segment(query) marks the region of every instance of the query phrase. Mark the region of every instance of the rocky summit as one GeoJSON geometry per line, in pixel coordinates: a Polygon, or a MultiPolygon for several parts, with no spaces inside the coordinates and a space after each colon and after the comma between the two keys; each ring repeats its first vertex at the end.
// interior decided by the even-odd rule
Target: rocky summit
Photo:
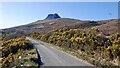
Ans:
{"type": "Polygon", "coordinates": [[[54,19],[61,18],[57,13],[53,14],[48,14],[48,16],[44,19],[47,20],[54,19]]]}

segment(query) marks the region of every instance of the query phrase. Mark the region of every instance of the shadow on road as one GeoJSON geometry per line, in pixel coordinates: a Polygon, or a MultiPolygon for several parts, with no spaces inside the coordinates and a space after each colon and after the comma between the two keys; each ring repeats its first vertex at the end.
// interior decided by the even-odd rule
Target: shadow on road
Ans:
{"type": "Polygon", "coordinates": [[[42,63],[41,58],[39,53],[36,48],[38,59],[38,68],[39,68],[43,65],[43,61],[42,63]]]}

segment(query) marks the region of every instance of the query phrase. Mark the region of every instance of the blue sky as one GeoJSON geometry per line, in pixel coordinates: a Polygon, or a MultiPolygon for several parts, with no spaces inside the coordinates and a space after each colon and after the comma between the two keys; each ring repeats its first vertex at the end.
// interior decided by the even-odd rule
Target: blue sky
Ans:
{"type": "Polygon", "coordinates": [[[6,2],[2,3],[2,13],[0,10],[0,12],[2,16],[1,15],[2,22],[0,26],[0,29],[4,28],[8,28],[11,27],[25,24],[30,23],[35,21],[44,19],[48,14],[53,13],[58,13],[61,17],[66,18],[71,18],[83,20],[102,20],[118,18],[118,3],[116,2],[6,2]]]}
{"type": "Polygon", "coordinates": [[[0,0],[3,2],[118,2],[120,0],[0,0]]]}

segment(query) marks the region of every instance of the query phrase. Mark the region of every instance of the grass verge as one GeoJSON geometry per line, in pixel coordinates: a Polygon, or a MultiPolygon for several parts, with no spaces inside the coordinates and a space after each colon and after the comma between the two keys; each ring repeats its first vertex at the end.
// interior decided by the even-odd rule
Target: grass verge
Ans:
{"type": "Polygon", "coordinates": [[[51,46],[58,49],[59,50],[69,54],[77,58],[84,60],[84,62],[87,62],[98,67],[109,66],[116,66],[108,61],[106,61],[103,59],[102,58],[98,60],[98,57],[97,59],[93,57],[88,55],[84,52],[78,51],[65,47],[59,47],[54,45],[50,43],[45,43],[47,42],[39,41],[41,42],[45,45],[51,46]]]}

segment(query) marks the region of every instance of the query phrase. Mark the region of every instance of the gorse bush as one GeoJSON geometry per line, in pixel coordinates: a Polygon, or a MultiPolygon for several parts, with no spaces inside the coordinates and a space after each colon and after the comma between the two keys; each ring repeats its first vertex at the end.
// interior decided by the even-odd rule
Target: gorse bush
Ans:
{"type": "Polygon", "coordinates": [[[3,41],[2,46],[2,57],[6,57],[11,53],[15,54],[19,49],[25,49],[23,50],[28,49],[29,49],[33,48],[32,44],[27,40],[26,41],[25,37],[19,37],[21,38],[17,38],[11,39],[7,41],[3,41]]]}
{"type": "Polygon", "coordinates": [[[32,43],[27,40],[26,39],[25,37],[18,37],[20,38],[15,38],[5,41],[3,41],[2,46],[2,55],[3,61],[2,59],[3,63],[2,61],[3,67],[10,66],[15,66],[11,64],[13,63],[16,64],[14,62],[16,58],[17,60],[20,55],[19,52],[21,52],[27,50],[33,49],[33,45],[31,44],[32,43]]]}
{"type": "Polygon", "coordinates": [[[78,50],[79,50],[87,54],[88,55],[90,55],[94,57],[99,57],[97,58],[102,57],[103,59],[112,60],[116,58],[116,57],[120,57],[120,34],[116,34],[108,36],[106,36],[96,28],[92,28],[87,31],[80,29],[73,29],[61,28],[63,29],[58,29],[47,34],[41,35],[37,33],[31,33],[30,35],[35,38],[46,42],[51,43],[58,46],[63,47],[71,48],[72,49],[77,51],[78,50]]]}

